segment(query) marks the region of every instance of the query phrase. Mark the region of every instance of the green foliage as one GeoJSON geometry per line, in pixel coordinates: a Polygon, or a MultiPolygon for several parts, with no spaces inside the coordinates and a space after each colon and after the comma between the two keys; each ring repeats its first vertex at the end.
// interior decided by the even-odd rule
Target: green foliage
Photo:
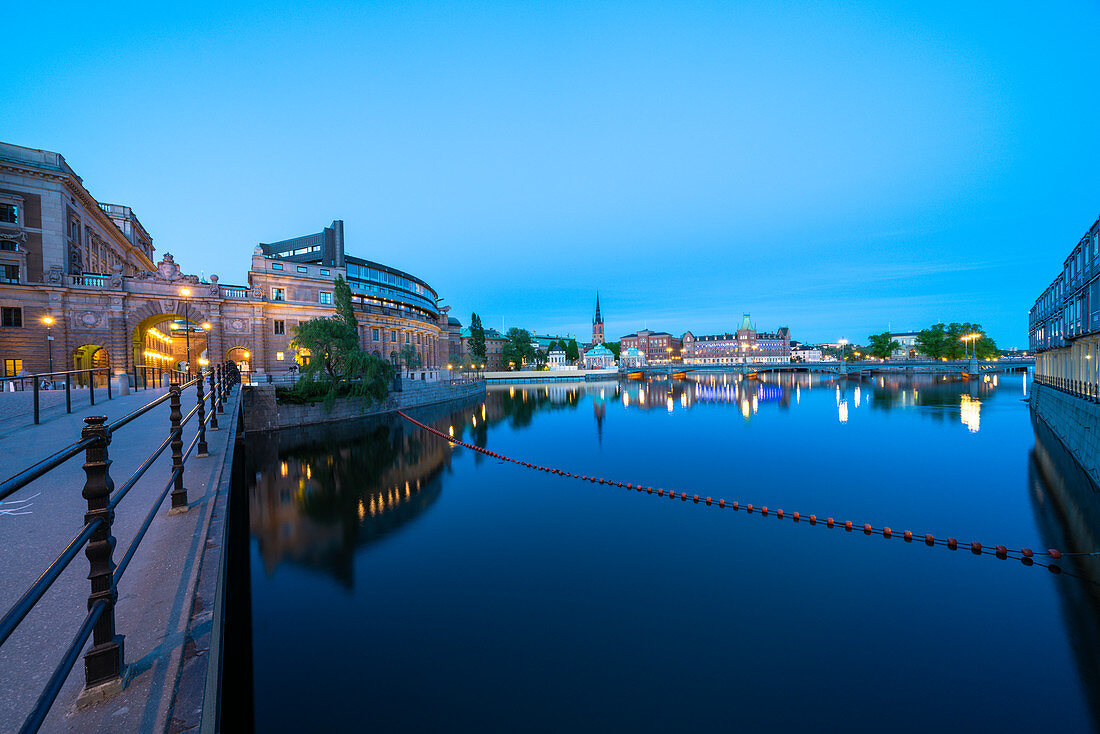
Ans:
{"type": "Polygon", "coordinates": [[[881,359],[888,359],[896,349],[900,348],[900,343],[896,340],[892,339],[890,332],[884,332],[879,334],[869,335],[869,350],[871,355],[881,359]]]}
{"type": "Polygon", "coordinates": [[[358,342],[358,328],[351,302],[351,292],[346,282],[338,276],[334,287],[337,314],[332,317],[319,317],[306,321],[295,328],[293,347],[308,349],[311,355],[309,363],[303,369],[303,376],[293,388],[277,389],[276,396],[279,402],[300,403],[324,401],[329,407],[337,397],[355,396],[379,401],[387,395],[395,370],[393,365],[362,350],[358,342]]]}
{"type": "Polygon", "coordinates": [[[403,345],[399,353],[400,360],[404,365],[406,370],[411,373],[411,371],[417,369],[421,363],[421,358],[415,346],[412,343],[403,345]]]}
{"type": "Polygon", "coordinates": [[[531,345],[531,336],[527,330],[511,327],[506,334],[507,341],[502,348],[502,362],[504,368],[518,370],[526,362],[534,362],[536,358],[536,350],[531,345]]]}
{"type": "Polygon", "coordinates": [[[580,357],[578,344],[575,339],[571,338],[565,347],[566,359],[568,362],[575,363],[580,357]]]}
{"type": "Polygon", "coordinates": [[[621,341],[617,341],[615,342],[605,342],[604,345],[606,347],[612,352],[616,360],[620,359],[619,358],[621,341]]]}
{"type": "Polygon", "coordinates": [[[486,362],[486,347],[485,332],[480,317],[475,311],[471,316],[469,352],[474,358],[482,363],[486,362]]]}
{"type": "Polygon", "coordinates": [[[963,359],[969,356],[976,356],[979,360],[998,356],[1000,352],[994,340],[987,336],[980,324],[953,322],[947,325],[938,323],[919,332],[916,342],[919,351],[930,358],[937,359],[944,357],[951,359],[963,359]],[[964,342],[963,337],[971,334],[979,334],[978,338],[964,342]]]}

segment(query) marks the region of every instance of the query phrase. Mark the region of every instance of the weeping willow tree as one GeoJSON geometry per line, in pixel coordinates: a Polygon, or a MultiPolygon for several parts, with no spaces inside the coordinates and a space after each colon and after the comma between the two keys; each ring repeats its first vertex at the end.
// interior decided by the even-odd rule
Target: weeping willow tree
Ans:
{"type": "Polygon", "coordinates": [[[317,317],[302,323],[295,328],[292,348],[309,350],[312,359],[303,368],[302,377],[293,388],[277,390],[277,398],[283,403],[300,403],[322,401],[330,408],[337,397],[358,397],[375,401],[383,400],[388,394],[395,370],[392,364],[363,350],[359,345],[358,327],[351,301],[351,289],[339,275],[334,284],[335,315],[330,317],[317,317]]]}

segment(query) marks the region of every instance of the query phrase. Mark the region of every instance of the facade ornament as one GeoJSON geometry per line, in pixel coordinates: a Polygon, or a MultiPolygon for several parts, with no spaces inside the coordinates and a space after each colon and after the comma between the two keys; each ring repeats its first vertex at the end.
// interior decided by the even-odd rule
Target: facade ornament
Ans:
{"type": "Polygon", "coordinates": [[[25,243],[27,239],[26,233],[22,231],[12,231],[0,229],[0,241],[7,241],[21,243],[25,243]]]}
{"type": "Polygon", "coordinates": [[[60,285],[63,281],[61,268],[57,267],[52,267],[47,274],[47,283],[60,285]]]}
{"type": "Polygon", "coordinates": [[[220,296],[220,287],[218,282],[219,280],[218,275],[214,274],[210,276],[209,296],[216,297],[220,296]]]}

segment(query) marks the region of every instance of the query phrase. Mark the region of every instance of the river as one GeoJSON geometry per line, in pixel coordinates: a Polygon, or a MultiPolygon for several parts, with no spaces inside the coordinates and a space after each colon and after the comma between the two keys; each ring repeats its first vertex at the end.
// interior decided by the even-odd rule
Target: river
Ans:
{"type": "Polygon", "coordinates": [[[538,471],[458,447],[397,417],[252,440],[247,445],[254,712],[256,731],[875,731],[1100,731],[1100,564],[1096,557],[1049,559],[1044,550],[1100,551],[1098,494],[1043,426],[1033,426],[1027,406],[1028,376],[1020,373],[969,379],[945,375],[850,378],[796,374],[750,381],[728,373],[686,379],[490,387],[484,401],[418,410],[412,416],[463,441],[536,465],[653,488],[640,492],[538,471]],[[1039,551],[1033,564],[969,550],[971,541],[1039,551]],[[925,545],[924,534],[959,538],[959,549],[925,545]]]}

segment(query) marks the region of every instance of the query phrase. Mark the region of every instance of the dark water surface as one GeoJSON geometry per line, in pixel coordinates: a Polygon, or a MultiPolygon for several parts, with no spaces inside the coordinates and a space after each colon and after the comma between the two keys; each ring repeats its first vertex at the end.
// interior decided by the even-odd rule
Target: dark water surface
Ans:
{"type": "Polygon", "coordinates": [[[837,380],[805,376],[739,382],[732,374],[685,380],[490,388],[485,401],[419,410],[414,417],[496,452],[567,471],[770,507],[768,517],[566,479],[474,454],[396,419],[254,441],[248,445],[255,717],[257,731],[928,731],[1095,732],[1100,715],[1100,573],[1096,560],[1062,559],[1060,575],[1040,566],[900,539],[904,529],[1019,549],[1100,550],[1098,496],[1042,425],[1033,427],[1026,404],[1027,378],[1019,373],[980,381],[938,376],[837,380]],[[793,511],[855,522],[856,532],[788,520],[793,511]],[[894,539],[863,535],[864,522],[894,529],[894,539]]]}

